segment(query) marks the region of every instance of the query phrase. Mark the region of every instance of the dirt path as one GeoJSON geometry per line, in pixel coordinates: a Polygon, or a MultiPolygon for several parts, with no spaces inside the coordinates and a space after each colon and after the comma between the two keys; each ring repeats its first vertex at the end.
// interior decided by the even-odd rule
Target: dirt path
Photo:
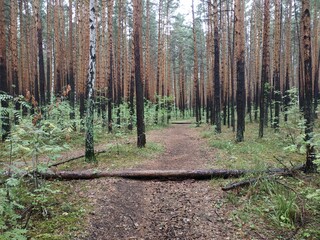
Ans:
{"type": "MultiPolygon", "coordinates": [[[[245,235],[239,236],[239,232],[225,215],[226,211],[221,205],[221,190],[213,188],[208,181],[183,181],[179,182],[143,181],[138,181],[118,179],[100,179],[89,182],[93,185],[88,196],[94,207],[89,220],[90,224],[83,239],[109,239],[113,240],[124,239],[229,239],[251,239],[245,235]]],[[[157,142],[165,145],[165,152],[161,156],[137,168],[141,169],[200,169],[207,168],[214,160],[214,152],[209,150],[204,140],[200,138],[197,130],[187,125],[174,125],[169,128],[150,132],[147,137],[148,141],[157,142]]]]}

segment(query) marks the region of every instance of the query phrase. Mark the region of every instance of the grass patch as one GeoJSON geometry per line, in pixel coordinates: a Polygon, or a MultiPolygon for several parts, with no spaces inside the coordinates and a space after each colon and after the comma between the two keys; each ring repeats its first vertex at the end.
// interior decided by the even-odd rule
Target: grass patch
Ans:
{"type": "Polygon", "coordinates": [[[270,239],[320,239],[320,231],[319,204],[314,200],[310,200],[307,196],[306,185],[311,185],[313,189],[317,187],[317,183],[293,178],[282,178],[274,180],[262,180],[253,185],[248,188],[239,189],[235,191],[225,193],[225,200],[227,205],[232,209],[229,215],[235,225],[249,232],[253,230],[252,228],[270,239]]]}
{"type": "MultiPolygon", "coordinates": [[[[320,239],[320,193],[318,189],[320,188],[320,174],[308,175],[299,172],[294,178],[286,177],[282,177],[274,179],[265,179],[261,175],[259,181],[251,186],[226,192],[223,199],[225,206],[229,211],[227,218],[232,220],[239,232],[247,236],[263,236],[269,239],[320,239]]],[[[275,133],[273,128],[266,128],[263,139],[258,138],[258,124],[249,122],[246,126],[245,137],[245,141],[240,143],[235,142],[235,133],[230,129],[223,127],[221,134],[216,134],[212,126],[206,126],[202,128],[202,137],[208,140],[209,145],[216,150],[216,160],[211,167],[218,168],[262,170],[272,168],[297,165],[305,162],[305,150],[301,143],[303,140],[303,131],[297,129],[286,127],[281,128],[279,133],[275,133]]],[[[219,181],[215,180],[211,183],[216,187],[227,184],[226,181],[219,181]]],[[[239,181],[253,177],[260,177],[251,175],[235,180],[236,179],[228,180],[230,182],[239,181]]],[[[317,132],[319,123],[316,123],[314,131],[317,132]]]]}
{"type": "Polygon", "coordinates": [[[157,143],[147,143],[145,148],[138,148],[135,143],[131,143],[115,143],[108,146],[105,153],[97,154],[97,163],[89,163],[85,162],[84,157],[79,159],[59,166],[58,169],[61,170],[82,170],[89,169],[110,170],[114,170],[133,167],[143,163],[153,158],[164,151],[164,147],[157,143]]]}
{"type": "Polygon", "coordinates": [[[87,200],[83,198],[79,198],[72,195],[75,189],[81,189],[85,190],[85,183],[79,182],[72,182],[68,183],[64,182],[53,182],[49,188],[59,191],[59,193],[47,195],[47,205],[45,206],[46,210],[46,214],[38,214],[33,217],[29,227],[28,238],[34,239],[45,240],[53,239],[57,240],[74,239],[81,231],[85,225],[85,221],[83,219],[90,208],[87,200]]]}
{"type": "Polygon", "coordinates": [[[276,167],[284,167],[277,159],[281,159],[281,161],[289,166],[291,163],[296,164],[304,162],[304,155],[297,152],[292,152],[288,153],[285,149],[288,145],[289,140],[284,139],[280,134],[275,134],[273,129],[269,128],[265,130],[265,137],[261,139],[258,137],[257,124],[246,124],[245,141],[238,143],[235,140],[235,134],[232,130],[232,128],[223,127],[221,134],[216,134],[212,127],[205,127],[201,133],[202,137],[208,139],[209,145],[216,150],[217,157],[216,158],[215,167],[239,169],[265,169],[271,166],[276,167]]]}

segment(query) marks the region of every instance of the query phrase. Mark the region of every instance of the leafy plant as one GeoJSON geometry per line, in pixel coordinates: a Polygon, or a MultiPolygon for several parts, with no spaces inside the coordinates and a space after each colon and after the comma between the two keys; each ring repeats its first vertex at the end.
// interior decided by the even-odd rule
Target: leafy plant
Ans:
{"type": "Polygon", "coordinates": [[[20,186],[20,181],[16,178],[10,176],[3,184],[0,188],[0,240],[22,239],[26,239],[25,234],[26,230],[22,228],[20,223],[21,215],[17,212],[25,207],[19,203],[18,197],[15,193],[16,188],[20,186]]]}

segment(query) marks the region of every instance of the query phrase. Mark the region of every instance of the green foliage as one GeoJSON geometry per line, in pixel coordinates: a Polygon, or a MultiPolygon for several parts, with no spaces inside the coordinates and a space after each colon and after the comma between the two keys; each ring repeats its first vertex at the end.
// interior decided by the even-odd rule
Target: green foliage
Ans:
{"type": "MultiPolygon", "coordinates": [[[[43,217],[48,216],[48,207],[50,204],[50,196],[57,194],[59,192],[51,189],[50,185],[43,183],[37,174],[33,174],[34,169],[39,172],[46,171],[50,161],[56,159],[61,151],[68,149],[68,144],[65,143],[66,136],[71,130],[70,125],[61,123],[61,120],[66,119],[66,105],[59,103],[56,107],[52,106],[48,112],[51,118],[43,119],[41,114],[36,112],[33,116],[20,118],[19,125],[12,125],[9,137],[4,144],[5,151],[1,152],[3,162],[16,174],[8,178],[3,180],[4,182],[0,187],[0,198],[1,202],[0,213],[0,223],[1,239],[26,239],[27,228],[30,223],[31,215],[35,217],[39,215],[43,217]],[[16,176],[20,175],[24,175],[29,174],[29,181],[25,182],[16,176]],[[47,160],[40,157],[44,155],[49,156],[47,160]]],[[[10,116],[17,117],[17,115],[21,116],[18,111],[13,111],[13,104],[11,103],[8,108],[10,112],[10,116]]],[[[21,96],[17,101],[23,102],[21,96]]],[[[27,108],[28,104],[21,104],[27,108]]]]}
{"type": "Polygon", "coordinates": [[[287,110],[284,114],[288,115],[288,120],[283,123],[282,129],[283,133],[282,135],[286,135],[287,140],[291,143],[284,147],[284,151],[293,152],[298,152],[302,154],[306,154],[306,148],[307,144],[311,144],[315,149],[317,153],[319,153],[320,145],[320,135],[315,129],[310,140],[306,141],[305,136],[306,121],[303,114],[300,110],[298,100],[298,90],[295,88],[288,90],[287,92],[290,99],[290,103],[287,110]]]}
{"type": "MultiPolygon", "coordinates": [[[[30,225],[30,229],[28,233],[28,238],[41,239],[57,239],[61,240],[68,239],[75,239],[74,236],[75,232],[81,229],[81,227],[84,222],[80,220],[86,212],[84,208],[84,204],[87,204],[85,200],[82,200],[77,197],[75,199],[69,197],[74,190],[75,186],[69,186],[68,184],[60,183],[52,183],[52,186],[50,186],[50,191],[46,193],[48,197],[46,203],[46,215],[42,214],[42,212],[36,217],[35,215],[34,221],[30,225]]],[[[77,185],[81,185],[81,183],[77,183],[77,185]]]]}
{"type": "MultiPolygon", "coordinates": [[[[30,119],[23,119],[18,126],[13,127],[9,139],[6,141],[10,144],[7,144],[7,154],[10,159],[20,159],[26,162],[28,159],[32,159],[32,166],[34,170],[39,166],[39,155],[48,155],[51,159],[55,159],[58,157],[58,153],[64,150],[68,149],[68,144],[64,143],[65,139],[65,129],[62,129],[57,125],[48,120],[42,120],[40,125],[36,126],[30,123],[30,119]]],[[[46,164],[42,162],[40,164],[46,164]]]]}
{"type": "MultiPolygon", "coordinates": [[[[234,220],[235,224],[240,227],[247,226],[251,228],[258,228],[263,235],[276,239],[282,239],[282,237],[291,236],[295,233],[295,239],[320,239],[320,220],[319,222],[320,207],[319,175],[306,176],[298,174],[295,178],[286,178],[265,179],[263,175],[258,182],[249,187],[232,192],[226,194],[225,199],[234,209],[228,217],[234,220]]],[[[320,167],[319,151],[320,147],[319,134],[319,121],[315,120],[314,133],[310,141],[305,141],[305,120],[303,114],[300,110],[298,100],[297,90],[292,88],[289,92],[291,101],[286,113],[288,117],[287,122],[283,121],[284,115],[280,116],[280,127],[279,132],[274,133],[274,129],[266,128],[264,138],[258,140],[257,123],[246,123],[245,142],[237,143],[234,140],[234,134],[231,129],[224,128],[221,134],[217,135],[212,127],[206,126],[202,134],[203,137],[208,139],[210,145],[216,149],[216,160],[213,167],[222,168],[240,168],[258,170],[264,170],[268,168],[278,167],[282,168],[285,166],[289,168],[294,165],[305,163],[306,157],[306,145],[310,144],[314,146],[318,155],[315,162],[320,167]]]]}
{"type": "Polygon", "coordinates": [[[15,193],[16,188],[20,186],[20,181],[17,179],[12,177],[7,179],[0,188],[0,240],[22,239],[26,239],[25,234],[26,230],[21,227],[20,222],[21,217],[18,211],[24,208],[19,202],[19,198],[15,193]]]}
{"type": "Polygon", "coordinates": [[[300,110],[298,100],[298,89],[294,88],[287,91],[289,97],[291,101],[285,114],[288,115],[288,120],[283,123],[282,132],[283,130],[287,137],[290,142],[286,148],[285,146],[285,150],[292,151],[297,151],[297,150],[302,152],[305,153],[305,147],[304,149],[305,143],[304,138],[305,124],[305,120],[301,111],[300,110]]]}
{"type": "Polygon", "coordinates": [[[282,159],[285,163],[290,165],[290,161],[295,164],[301,162],[301,155],[295,151],[290,153],[290,158],[286,158],[287,152],[283,149],[288,146],[288,141],[282,137],[283,134],[275,134],[272,128],[265,129],[265,137],[261,139],[258,138],[256,124],[246,124],[246,139],[244,142],[238,143],[234,140],[234,134],[231,129],[223,128],[222,133],[216,135],[214,127],[206,127],[202,134],[202,136],[208,139],[210,146],[216,149],[216,162],[220,167],[238,169],[265,169],[271,166],[276,167],[284,167],[275,158],[282,159]]]}
{"type": "Polygon", "coordinates": [[[275,181],[267,180],[261,182],[261,186],[260,190],[266,194],[262,198],[262,202],[265,208],[263,210],[267,215],[271,219],[274,221],[275,225],[279,225],[282,227],[286,227],[290,228],[299,225],[301,220],[301,214],[302,210],[300,208],[297,203],[297,194],[290,189],[289,189],[275,181]],[[266,207],[270,205],[270,208],[266,207]]]}

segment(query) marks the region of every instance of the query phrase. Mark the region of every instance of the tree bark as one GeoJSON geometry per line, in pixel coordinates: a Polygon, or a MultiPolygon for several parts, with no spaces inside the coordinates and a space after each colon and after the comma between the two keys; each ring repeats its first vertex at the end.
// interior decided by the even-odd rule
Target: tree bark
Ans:
{"type": "Polygon", "coordinates": [[[288,114],[287,112],[289,108],[290,101],[291,101],[289,92],[290,86],[291,68],[290,70],[291,62],[291,20],[292,8],[292,4],[291,0],[287,0],[287,5],[288,11],[286,15],[286,29],[285,33],[286,37],[285,46],[285,60],[286,64],[285,68],[285,72],[284,91],[284,102],[283,100],[284,106],[284,121],[287,122],[288,118],[288,114]]]}
{"type": "Polygon", "coordinates": [[[281,42],[280,44],[281,38],[281,11],[280,0],[275,0],[275,15],[274,46],[274,65],[273,78],[274,90],[275,112],[274,123],[273,125],[275,129],[275,131],[279,131],[280,113],[281,94],[280,83],[280,62],[281,42]]]}
{"type": "Polygon", "coordinates": [[[267,84],[269,81],[270,55],[269,44],[269,40],[270,18],[270,0],[264,0],[264,16],[263,37],[263,45],[262,62],[261,83],[260,90],[261,94],[260,95],[260,112],[259,133],[259,137],[262,138],[264,134],[264,126],[266,121],[267,115],[266,117],[267,101],[267,95],[266,90],[267,84]]]}
{"type": "MultiPolygon", "coordinates": [[[[93,170],[77,171],[50,171],[39,173],[43,178],[51,180],[57,179],[64,180],[87,180],[99,178],[108,178],[112,177],[121,178],[135,179],[140,180],[183,180],[187,179],[206,180],[210,180],[214,178],[236,178],[249,174],[255,173],[259,174],[263,173],[270,174],[276,174],[280,175],[292,172],[286,168],[275,168],[263,171],[241,170],[219,169],[212,169],[190,170],[133,170],[111,171],[97,171],[93,170]]],[[[304,164],[293,168],[293,170],[300,170],[304,168],[304,164]]]]}
{"type": "MultiPolygon", "coordinates": [[[[69,0],[69,60],[68,79],[68,85],[70,86],[69,99],[71,111],[70,112],[70,119],[73,120],[75,119],[75,86],[74,71],[73,64],[74,66],[73,49],[73,24],[72,20],[73,14],[72,8],[73,10],[72,4],[72,0],[69,0]]],[[[75,123],[74,126],[75,128],[75,123]]]]}
{"type": "Polygon", "coordinates": [[[193,33],[194,61],[194,74],[193,79],[194,77],[193,87],[193,91],[194,107],[196,118],[196,123],[198,127],[200,124],[200,109],[199,88],[198,69],[198,63],[197,38],[196,27],[194,9],[194,1],[192,1],[192,8],[193,28],[193,33]]]}
{"type": "Polygon", "coordinates": [[[305,100],[304,113],[304,117],[306,121],[305,136],[305,141],[307,142],[306,151],[306,165],[305,172],[309,173],[316,171],[316,166],[314,162],[316,155],[314,145],[309,141],[312,139],[313,135],[314,116],[313,111],[313,102],[312,79],[312,61],[311,38],[310,1],[308,0],[302,0],[302,8],[301,23],[303,31],[302,35],[303,51],[303,59],[305,87],[305,100]]]}
{"type": "MultiPolygon", "coordinates": [[[[4,0],[0,0],[0,94],[7,93],[9,89],[8,90],[7,75],[7,67],[6,48],[6,43],[5,22],[5,17],[4,0]]],[[[1,125],[2,131],[2,135],[1,137],[2,141],[5,141],[9,134],[10,130],[9,113],[5,108],[9,107],[8,106],[8,101],[4,100],[3,99],[0,103],[2,108],[3,108],[0,114],[2,124],[1,125]]]]}
{"type": "Polygon", "coordinates": [[[56,171],[41,173],[42,178],[53,180],[53,179],[70,180],[78,180],[76,179],[86,180],[98,178],[114,177],[123,178],[145,180],[150,180],[159,179],[163,180],[166,179],[175,180],[192,179],[205,180],[209,180],[213,178],[220,178],[239,177],[245,174],[247,172],[244,170],[148,170],[143,170],[139,171],[117,171],[113,172],[101,171],[56,171]]]}
{"type": "Polygon", "coordinates": [[[141,13],[142,5],[142,0],[133,0],[134,12],[134,47],[135,71],[136,93],[136,103],[137,125],[137,146],[141,148],[141,147],[145,147],[146,141],[145,129],[144,116],[144,107],[143,84],[143,80],[141,74],[142,59],[141,52],[141,39],[142,17],[142,11],[141,13]]]}
{"type": "Polygon", "coordinates": [[[244,141],[245,119],[245,104],[246,100],[245,95],[246,97],[245,90],[245,50],[244,37],[245,39],[244,32],[244,3],[238,0],[236,0],[234,9],[235,13],[235,44],[236,50],[235,48],[236,53],[237,83],[237,91],[236,95],[237,101],[237,127],[236,142],[240,142],[244,141]]]}
{"type": "Polygon", "coordinates": [[[109,0],[108,3],[108,34],[107,38],[108,46],[108,52],[107,56],[108,56],[107,70],[108,90],[108,95],[107,93],[108,99],[108,132],[111,133],[112,131],[112,121],[113,123],[112,116],[112,112],[113,92],[113,42],[112,38],[113,28],[113,17],[112,19],[113,13],[113,0],[109,0]]]}
{"type": "Polygon", "coordinates": [[[221,133],[221,104],[220,73],[220,48],[219,38],[218,17],[218,11],[217,0],[214,0],[213,6],[214,30],[214,69],[213,67],[214,75],[213,73],[214,79],[214,106],[215,116],[214,123],[216,127],[216,131],[217,133],[221,133]]]}
{"type": "Polygon", "coordinates": [[[85,153],[85,160],[89,162],[96,161],[94,150],[94,140],[93,136],[94,132],[93,129],[94,107],[94,91],[96,64],[96,33],[95,26],[96,28],[95,4],[95,0],[90,0],[90,6],[89,4],[90,12],[89,24],[90,32],[90,40],[89,63],[89,67],[87,85],[87,101],[86,124],[86,130],[85,153]]]}
{"type": "MultiPolygon", "coordinates": [[[[35,0],[34,3],[35,19],[37,31],[38,54],[39,78],[38,80],[39,84],[39,94],[40,95],[36,96],[36,100],[38,101],[40,106],[44,106],[45,104],[45,68],[44,63],[43,44],[42,25],[41,21],[40,6],[40,0],[35,0]]],[[[34,85],[37,86],[37,84],[34,85]]]]}

